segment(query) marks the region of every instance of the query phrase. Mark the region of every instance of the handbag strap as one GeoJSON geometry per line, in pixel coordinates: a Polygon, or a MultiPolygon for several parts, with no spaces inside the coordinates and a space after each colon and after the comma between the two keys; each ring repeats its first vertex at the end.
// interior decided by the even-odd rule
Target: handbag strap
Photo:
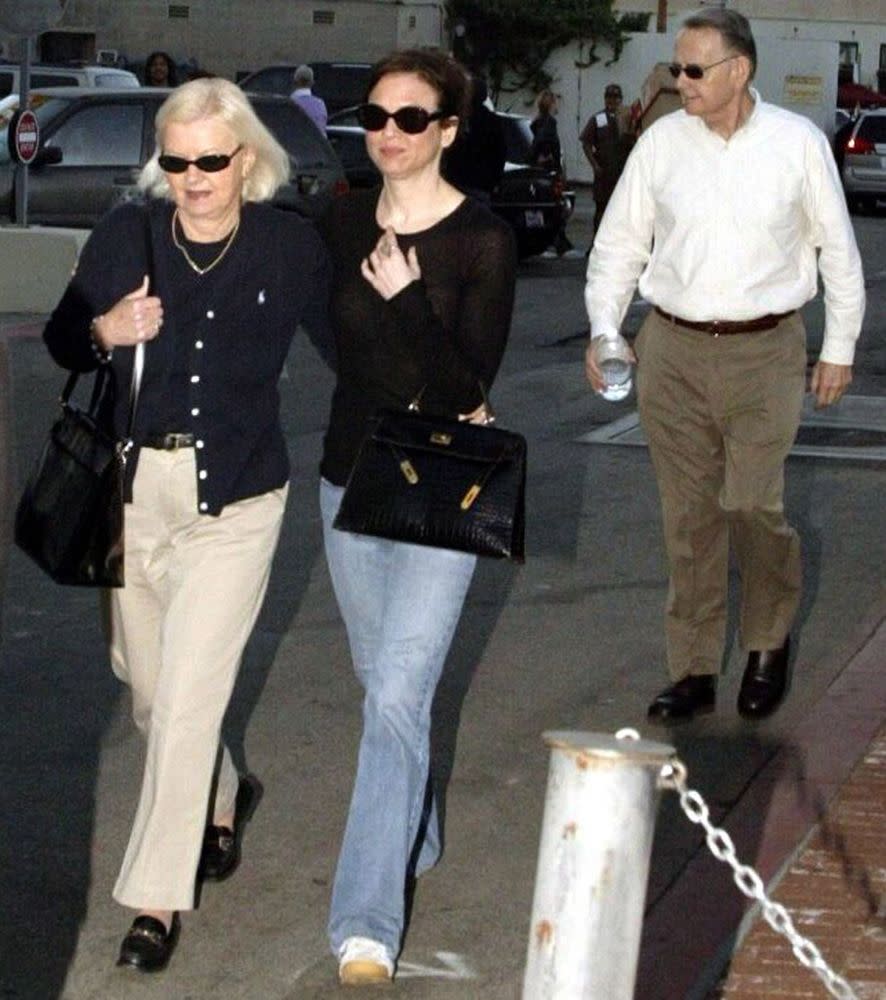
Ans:
{"type": "MultiPolygon", "coordinates": [[[[127,424],[124,442],[124,452],[131,448],[135,414],[144,367],[145,344],[141,340],[135,347],[129,397],[127,424]]],[[[97,369],[87,413],[95,418],[109,376],[109,365],[103,364],[97,369]]],[[[153,234],[151,229],[149,212],[145,208],[144,218],[145,256],[149,281],[149,293],[154,282],[155,275],[153,234]]],[[[73,370],[69,376],[60,397],[61,406],[67,405],[81,373],[73,370]]]]}
{"type": "MultiPolygon", "coordinates": [[[[478,378],[477,383],[480,389],[483,402],[482,404],[486,411],[487,415],[486,423],[495,423],[496,416],[491,404],[485,385],[482,380],[478,378]]],[[[429,384],[427,381],[413,397],[406,408],[412,412],[421,412],[421,400],[429,384]]]]}
{"type": "MultiPolygon", "coordinates": [[[[144,367],[145,345],[143,341],[139,341],[135,347],[132,377],[130,385],[129,410],[126,435],[126,449],[131,448],[135,414],[144,367]]],[[[145,245],[145,254],[147,270],[149,280],[148,293],[150,294],[155,283],[155,273],[154,244],[149,211],[146,205],[144,209],[145,245]]]]}

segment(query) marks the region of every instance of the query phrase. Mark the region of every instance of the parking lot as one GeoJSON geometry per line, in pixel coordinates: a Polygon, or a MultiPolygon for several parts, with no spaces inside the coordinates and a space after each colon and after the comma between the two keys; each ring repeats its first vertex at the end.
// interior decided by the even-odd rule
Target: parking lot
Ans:
{"type": "MultiPolygon", "coordinates": [[[[775,718],[754,727],[734,711],[742,654],[731,645],[717,714],[671,733],[647,730],[644,707],[665,681],[661,613],[666,587],[656,490],[646,449],[581,444],[584,434],[632,411],[632,400],[610,405],[590,394],[581,369],[585,329],[582,262],[534,259],[520,267],[515,328],[495,394],[500,423],[526,433],[530,446],[528,560],[522,568],[487,561],[478,573],[435,708],[435,769],[446,801],[446,854],[440,866],[420,881],[394,995],[405,998],[503,1000],[518,996],[526,952],[547,766],[543,731],[563,729],[610,733],[625,725],[674,744],[715,817],[734,833],[741,854],[771,879],[789,859],[884,721],[882,672],[856,668],[886,613],[883,579],[882,467],[872,462],[800,458],[788,461],[786,504],[804,539],[806,580],[798,630],[798,662],[790,698],[775,718]]],[[[10,550],[0,653],[0,801],[5,824],[0,849],[3,924],[0,939],[0,996],[22,1000],[133,1000],[153,996],[230,1000],[307,1000],[340,995],[324,934],[331,878],[348,799],[361,707],[322,554],[315,471],[332,378],[302,339],[293,346],[281,392],[294,473],[287,517],[267,602],[245,659],[226,725],[238,762],[262,778],[266,794],[246,837],[243,866],[231,882],[206,888],[197,911],[185,917],[181,943],[168,970],[156,979],[129,975],[112,964],[128,917],[109,897],[141,779],[141,745],[130,724],[128,701],[107,667],[94,593],[54,587],[15,550],[10,550]]],[[[664,796],[658,813],[638,989],[641,1000],[698,999],[714,988],[744,910],[727,872],[708,860],[700,834],[683,817],[673,796],[664,796]]],[[[35,456],[62,380],[39,343],[37,317],[4,317],[0,338],[9,370],[0,403],[8,402],[8,482],[15,482],[35,456]]],[[[854,220],[867,270],[869,304],[852,393],[886,400],[886,218],[861,215],[854,220]]],[[[584,190],[569,237],[586,246],[592,207],[584,190]]],[[[813,356],[821,337],[822,308],[819,300],[805,310],[813,356]]],[[[645,309],[639,304],[629,312],[629,333],[636,330],[645,309]]],[[[828,930],[816,941],[827,956],[828,930]]]]}

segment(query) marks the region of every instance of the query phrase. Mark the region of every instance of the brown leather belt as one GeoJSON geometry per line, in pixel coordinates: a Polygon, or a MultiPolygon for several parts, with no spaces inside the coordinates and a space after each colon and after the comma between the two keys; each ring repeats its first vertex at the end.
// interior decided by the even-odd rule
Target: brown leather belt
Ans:
{"type": "Polygon", "coordinates": [[[666,320],[682,327],[689,329],[707,333],[714,336],[767,331],[775,328],[781,321],[794,314],[797,310],[793,310],[779,314],[769,314],[745,321],[713,321],[699,322],[687,320],[666,312],[656,306],[655,311],[666,320]]]}
{"type": "Polygon", "coordinates": [[[183,448],[195,447],[195,436],[191,433],[184,433],[168,432],[170,433],[149,435],[143,443],[143,447],[160,450],[173,451],[183,448]]]}

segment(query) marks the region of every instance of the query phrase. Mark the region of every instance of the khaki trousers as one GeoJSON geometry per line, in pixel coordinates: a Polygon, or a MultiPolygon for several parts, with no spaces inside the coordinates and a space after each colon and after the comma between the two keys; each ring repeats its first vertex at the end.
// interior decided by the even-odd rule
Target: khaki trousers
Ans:
{"type": "Polygon", "coordinates": [[[741,578],[739,637],[745,649],[765,650],[779,647],[787,636],[797,610],[801,587],[800,542],[783,513],[784,462],[798,430],[805,387],[806,349],[803,322],[796,313],[771,331],[717,336],[682,328],[651,312],[636,339],[639,412],[658,480],[670,579],[666,611],[667,660],[672,679],[719,672],[723,653],[727,612],[729,543],[731,538],[741,578]]]}
{"type": "Polygon", "coordinates": [[[232,691],[242,653],[261,606],[280,529],[288,487],[231,504],[217,518],[198,514],[194,449],[167,452],[142,449],[135,478],[133,502],[126,507],[126,587],[110,591],[110,653],[114,673],[132,689],[134,721],[148,742],[140,797],[130,839],[113,894],[119,903],[138,909],[186,910],[194,906],[195,883],[215,769],[219,767],[213,816],[224,816],[234,804],[239,778],[226,748],[220,746],[221,723],[232,691]]]}

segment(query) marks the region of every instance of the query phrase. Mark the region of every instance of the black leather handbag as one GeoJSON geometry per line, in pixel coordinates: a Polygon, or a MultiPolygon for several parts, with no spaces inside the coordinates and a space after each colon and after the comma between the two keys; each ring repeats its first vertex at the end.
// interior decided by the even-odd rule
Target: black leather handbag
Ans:
{"type": "Polygon", "coordinates": [[[89,408],[84,411],[70,401],[79,374],[72,372],[61,395],[61,414],[52,427],[42,452],[28,480],[16,511],[14,534],[16,543],[57,583],[106,587],[124,586],[123,557],[123,471],[128,441],[118,441],[100,426],[97,415],[111,374],[105,366],[96,372],[89,408]]]}
{"type": "MultiPolygon", "coordinates": [[[[135,346],[126,436],[118,440],[98,421],[103,399],[113,384],[109,366],[101,365],[96,369],[88,410],[82,410],[70,400],[80,374],[76,372],[70,374],[60,398],[61,414],[53,425],[41,454],[28,479],[15,513],[14,542],[59,584],[104,587],[124,587],[124,512],[123,483],[126,455],[131,447],[134,418],[144,361],[144,343],[135,346]]],[[[144,215],[145,259],[152,279],[154,272],[153,242],[148,213],[144,215]]]]}
{"type": "Polygon", "coordinates": [[[522,435],[491,426],[426,415],[414,411],[381,410],[370,421],[347,484],[334,527],[346,531],[523,562],[524,556],[526,442],[522,435]]]}

